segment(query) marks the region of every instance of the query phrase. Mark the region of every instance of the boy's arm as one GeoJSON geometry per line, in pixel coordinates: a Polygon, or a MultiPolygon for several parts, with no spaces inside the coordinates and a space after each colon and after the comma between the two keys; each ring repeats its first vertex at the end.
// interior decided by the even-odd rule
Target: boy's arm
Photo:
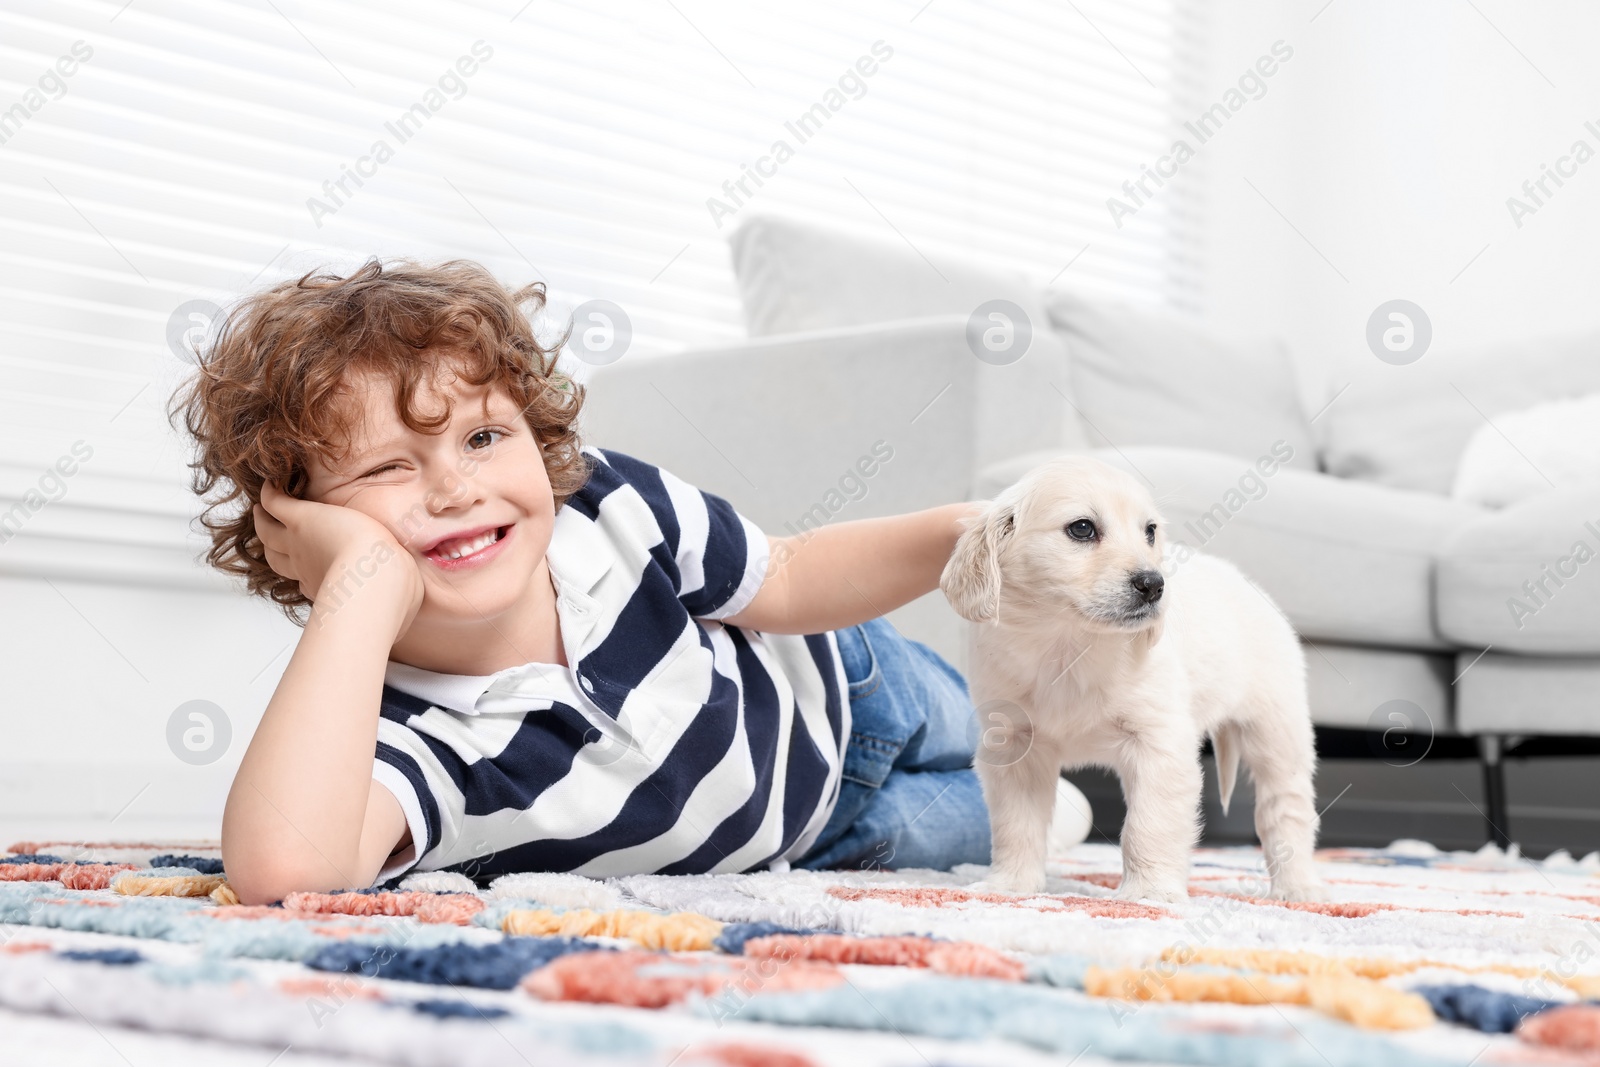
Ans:
{"type": "Polygon", "coordinates": [[[810,634],[852,626],[885,614],[935,589],[963,528],[962,519],[979,515],[988,501],[948,504],[902,515],[857,520],[824,526],[802,535],[768,539],[771,561],[764,584],[747,607],[721,621],[753,630],[775,633],[810,634]]]}
{"type": "Polygon", "coordinates": [[[421,580],[409,556],[379,524],[354,510],[295,500],[268,486],[257,509],[256,527],[275,571],[299,581],[314,603],[306,627],[243,758],[226,802],[222,831],[223,860],[231,885],[246,905],[280,900],[290,892],[367,887],[405,834],[405,821],[398,801],[371,776],[385,666],[393,645],[408,627],[421,601],[421,580]],[[322,580],[370,560],[372,543],[385,540],[393,550],[351,597],[323,596],[322,580]]]}

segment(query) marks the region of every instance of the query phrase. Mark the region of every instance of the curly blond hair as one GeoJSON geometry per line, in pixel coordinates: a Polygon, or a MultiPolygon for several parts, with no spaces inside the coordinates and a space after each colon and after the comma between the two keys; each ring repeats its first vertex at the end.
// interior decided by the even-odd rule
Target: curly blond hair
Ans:
{"type": "Polygon", "coordinates": [[[374,257],[349,275],[314,271],[247,296],[228,309],[210,344],[199,352],[199,372],[176,391],[168,408],[169,423],[179,417],[197,446],[190,486],[207,504],[199,520],[211,538],[206,563],[222,572],[244,578],[250,593],[270,598],[297,624],[304,625],[310,604],[295,581],[280,577],[268,564],[250,512],[267,481],[303,497],[311,457],[336,460],[347,450],[357,413],[345,402],[352,374],[372,373],[393,382],[396,411],[406,426],[418,432],[437,433],[449,424],[450,407],[429,419],[415,408],[418,393],[442,358],[448,358],[464,383],[502,386],[521,409],[542,450],[557,510],[586,483],[591,469],[575,426],[585,398],[585,387],[556,369],[556,358],[567,337],[548,347],[540,344],[522,307],[543,308],[546,288],[538,281],[511,292],[480,265],[459,259],[431,266],[404,259],[384,263],[374,257]]]}

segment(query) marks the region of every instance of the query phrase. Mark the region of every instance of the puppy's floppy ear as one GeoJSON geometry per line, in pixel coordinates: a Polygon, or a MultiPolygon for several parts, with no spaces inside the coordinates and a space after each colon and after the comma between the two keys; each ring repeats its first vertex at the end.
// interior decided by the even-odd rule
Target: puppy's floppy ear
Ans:
{"type": "Polygon", "coordinates": [[[998,556],[1003,546],[1013,534],[1015,526],[1015,506],[1008,502],[993,505],[976,519],[970,520],[960,537],[941,575],[940,587],[954,610],[965,619],[975,622],[989,621],[998,615],[1001,579],[998,556]]]}

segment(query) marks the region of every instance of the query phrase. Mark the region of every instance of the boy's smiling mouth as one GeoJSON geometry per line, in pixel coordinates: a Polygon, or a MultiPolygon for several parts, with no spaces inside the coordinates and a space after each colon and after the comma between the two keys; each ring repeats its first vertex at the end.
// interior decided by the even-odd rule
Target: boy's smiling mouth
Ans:
{"type": "Polygon", "coordinates": [[[449,570],[467,569],[483,565],[498,555],[511,537],[515,523],[502,526],[486,526],[449,535],[434,542],[422,551],[422,555],[436,565],[449,570]]]}

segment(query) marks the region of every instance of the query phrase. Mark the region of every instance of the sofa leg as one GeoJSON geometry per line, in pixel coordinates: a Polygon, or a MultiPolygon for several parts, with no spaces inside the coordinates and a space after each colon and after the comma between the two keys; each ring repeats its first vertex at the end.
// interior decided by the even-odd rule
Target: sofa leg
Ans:
{"type": "Polygon", "coordinates": [[[1503,849],[1509,847],[1511,839],[1506,829],[1508,823],[1502,755],[1502,738],[1497,735],[1478,735],[1477,740],[1483,773],[1484,793],[1487,809],[1488,834],[1491,841],[1503,849]]]}

